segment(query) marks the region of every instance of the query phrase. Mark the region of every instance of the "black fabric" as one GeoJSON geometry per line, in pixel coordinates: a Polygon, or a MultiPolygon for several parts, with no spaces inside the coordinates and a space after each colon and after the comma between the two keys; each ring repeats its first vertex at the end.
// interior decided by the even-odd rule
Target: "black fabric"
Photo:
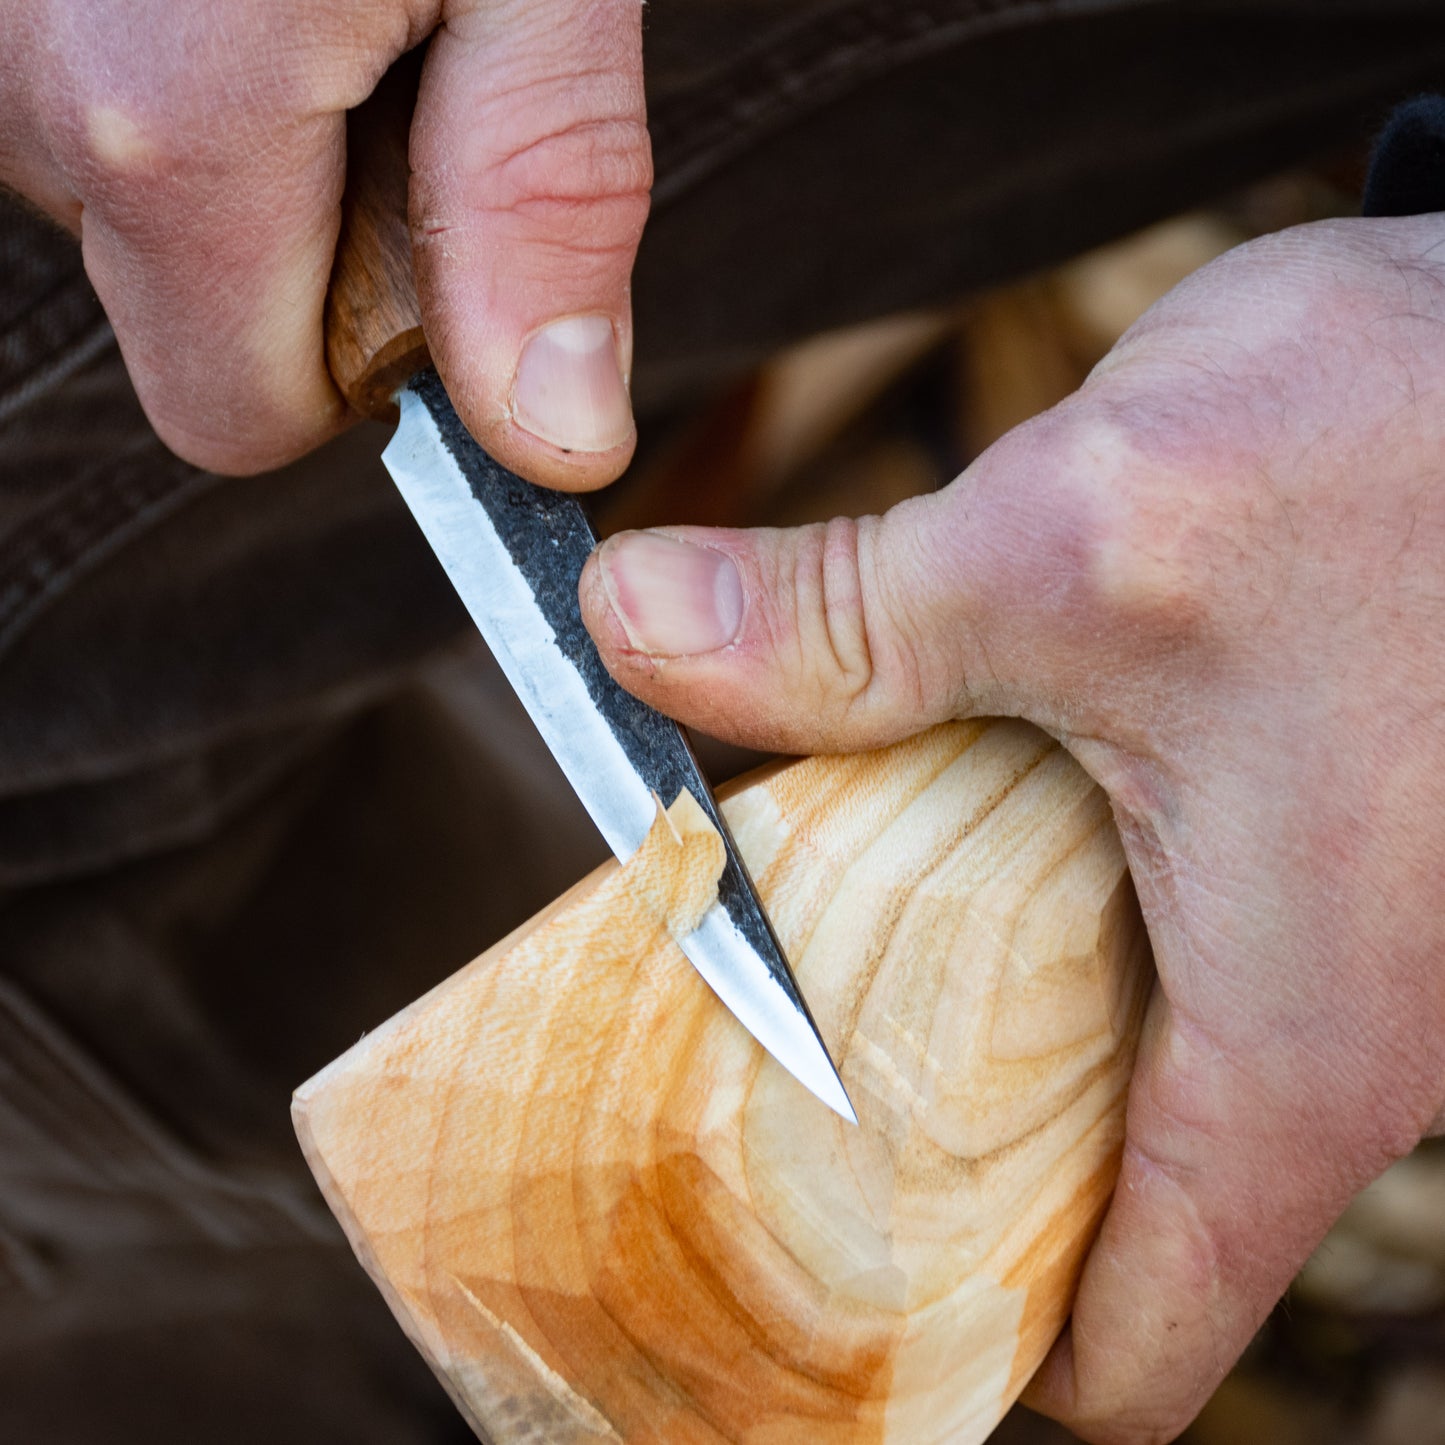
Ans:
{"type": "Polygon", "coordinates": [[[1377,140],[1372,153],[1362,197],[1362,214],[1376,217],[1416,215],[1445,210],[1445,96],[1432,95],[1414,98],[1396,108],[1377,140]]]}

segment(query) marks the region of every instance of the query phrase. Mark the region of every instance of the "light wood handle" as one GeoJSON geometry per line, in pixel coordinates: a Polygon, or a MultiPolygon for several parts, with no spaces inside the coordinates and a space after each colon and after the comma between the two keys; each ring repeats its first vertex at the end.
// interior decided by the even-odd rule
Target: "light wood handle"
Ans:
{"type": "Polygon", "coordinates": [[[1153,968],[1107,799],[1057,744],[1021,722],[949,724],[881,753],[807,760],[757,776],[723,805],[859,1113],[859,1128],[843,1124],[762,1053],[692,971],[662,921],[696,857],[658,830],[628,866],[608,864],[541,915],[378,1030],[296,1093],[295,1125],[323,1191],[390,1306],[484,1440],[562,1445],[971,1445],[987,1436],[1036,1368],[1067,1317],[1081,1264],[1116,1180],[1128,1083],[1153,968]]]}
{"type": "Polygon", "coordinates": [[[348,116],[346,183],[336,258],[325,307],[327,360],[333,377],[353,408],[370,417],[395,416],[394,393],[429,361],[416,294],[407,205],[409,176],[408,138],[423,52],[420,47],[400,59],[383,78],[370,98],[348,116]]]}

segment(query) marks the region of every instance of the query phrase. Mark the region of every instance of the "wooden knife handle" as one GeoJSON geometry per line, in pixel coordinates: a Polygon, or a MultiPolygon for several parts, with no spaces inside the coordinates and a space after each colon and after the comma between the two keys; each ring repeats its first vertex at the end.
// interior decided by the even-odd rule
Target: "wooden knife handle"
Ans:
{"type": "Polygon", "coordinates": [[[342,392],[354,409],[369,417],[395,417],[394,392],[429,361],[416,294],[407,207],[409,175],[408,138],[424,47],[418,47],[394,64],[365,103],[348,115],[347,168],[341,228],[324,314],[328,367],[342,392]]]}

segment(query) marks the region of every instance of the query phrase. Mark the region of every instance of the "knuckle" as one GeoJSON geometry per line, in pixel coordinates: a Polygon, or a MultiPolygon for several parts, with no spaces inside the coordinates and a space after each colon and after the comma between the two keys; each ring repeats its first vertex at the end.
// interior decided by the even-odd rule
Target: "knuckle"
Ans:
{"type": "Polygon", "coordinates": [[[1211,603],[1233,547],[1206,480],[1188,460],[1167,454],[1158,444],[1162,415],[1148,406],[1122,403],[1094,408],[1072,426],[1064,465],[1073,475],[1090,478],[1085,504],[1061,509],[1060,518],[1075,530],[1076,564],[1070,575],[1079,595],[1072,599],[1081,615],[1109,622],[1114,635],[1134,652],[1142,640],[1151,651],[1196,641],[1211,614],[1211,603]]]}
{"type": "Polygon", "coordinates": [[[819,563],[820,619],[824,645],[821,653],[844,698],[852,705],[866,694],[875,676],[873,650],[860,564],[858,523],[849,518],[838,518],[824,525],[820,532],[819,563]]]}
{"type": "Polygon", "coordinates": [[[923,710],[914,654],[887,608],[870,563],[879,518],[844,518],[801,529],[791,559],[791,584],[796,644],[795,675],[804,679],[821,726],[847,725],[850,737],[861,743],[895,734],[898,710],[923,710]]]}
{"type": "MultiPolygon", "coordinates": [[[[202,7],[174,25],[147,25],[103,48],[104,28],[65,23],[52,28],[42,52],[37,87],[47,97],[46,130],[53,155],[79,194],[121,219],[144,223],[150,196],[164,194],[186,198],[197,184],[210,194],[237,187],[235,171],[274,144],[287,117],[305,112],[309,94],[306,53],[282,25],[266,23],[221,45],[214,16],[202,7]]],[[[285,154],[261,158],[285,163],[285,154]]]]}
{"type": "Polygon", "coordinates": [[[175,123],[162,100],[123,94],[94,94],[80,77],[73,77],[53,91],[54,102],[46,120],[52,153],[73,187],[91,204],[125,197],[137,183],[163,179],[188,166],[193,145],[185,129],[175,123]]]}
{"type": "Polygon", "coordinates": [[[868,687],[873,675],[872,657],[864,615],[858,565],[856,525],[849,519],[836,519],[832,522],[804,527],[797,532],[789,561],[790,575],[785,581],[790,594],[792,627],[785,618],[779,630],[786,636],[791,631],[797,652],[794,662],[794,675],[805,679],[817,712],[849,712],[868,687]]]}
{"type": "MultiPolygon", "coordinates": [[[[1003,688],[1032,692],[1043,675],[1054,699],[1100,699],[1103,687],[1154,683],[1159,668],[1181,655],[1198,656],[1212,624],[1214,541],[1186,470],[1157,457],[1143,419],[1119,409],[1117,389],[1094,386],[1006,434],[956,482],[957,545],[926,533],[918,539],[920,554],[939,553],[933,568],[960,565],[941,548],[965,558],[971,629],[959,634],[969,698],[977,701],[1003,688]]],[[[1069,731],[1094,729],[1070,716],[1069,731]]],[[[1153,751],[1144,737],[1132,740],[1153,751]]]]}
{"type": "Polygon", "coordinates": [[[94,104],[85,107],[78,130],[79,160],[82,168],[94,174],[127,176],[165,169],[175,162],[173,138],[168,129],[159,128],[134,111],[114,104],[94,104]]]}
{"type": "Polygon", "coordinates": [[[640,118],[581,119],[509,151],[492,163],[485,178],[489,209],[509,214],[522,224],[579,253],[631,250],[647,216],[653,174],[649,138],[640,118]]]}
{"type": "Polygon", "coordinates": [[[583,119],[532,141],[498,161],[494,171],[502,203],[516,206],[552,199],[565,202],[598,198],[647,196],[652,182],[650,147],[645,126],[634,118],[583,119]]]}

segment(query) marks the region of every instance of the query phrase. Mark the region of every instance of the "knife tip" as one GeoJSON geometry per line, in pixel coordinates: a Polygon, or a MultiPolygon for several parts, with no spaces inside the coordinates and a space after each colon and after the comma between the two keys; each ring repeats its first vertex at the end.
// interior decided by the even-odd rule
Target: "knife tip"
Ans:
{"type": "Polygon", "coordinates": [[[847,1122],[856,1127],[859,1123],[856,1113],[840,1081],[838,1089],[838,1100],[827,1100],[836,1113],[847,1122]]]}
{"type": "Polygon", "coordinates": [[[789,1072],[822,1102],[847,1122],[856,1126],[858,1122],[857,1115],[835,1067],[822,1044],[818,1040],[817,1057],[808,1061],[813,1067],[789,1068],[789,1072]]]}

